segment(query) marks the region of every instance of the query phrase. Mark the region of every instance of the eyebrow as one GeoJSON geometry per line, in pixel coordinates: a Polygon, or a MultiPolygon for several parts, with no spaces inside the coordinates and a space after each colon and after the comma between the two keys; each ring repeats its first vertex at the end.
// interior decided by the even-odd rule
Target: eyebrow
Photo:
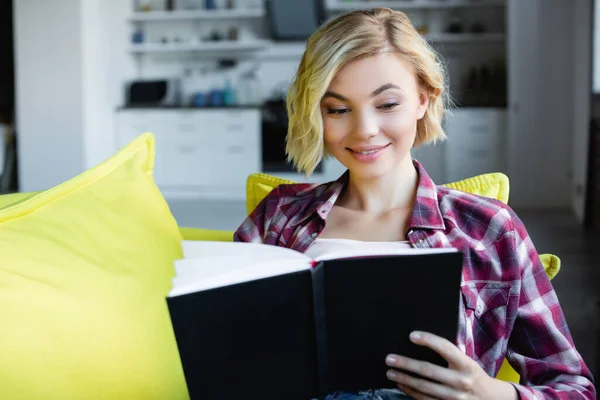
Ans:
{"type": "MultiPolygon", "coordinates": [[[[386,90],[393,89],[397,89],[402,90],[399,86],[389,83],[387,83],[376,89],[371,93],[370,97],[372,97],[376,96],[380,94],[386,90]]],[[[323,99],[324,99],[328,97],[332,97],[338,99],[342,101],[349,101],[346,97],[332,91],[328,91],[324,94],[323,99]]]]}

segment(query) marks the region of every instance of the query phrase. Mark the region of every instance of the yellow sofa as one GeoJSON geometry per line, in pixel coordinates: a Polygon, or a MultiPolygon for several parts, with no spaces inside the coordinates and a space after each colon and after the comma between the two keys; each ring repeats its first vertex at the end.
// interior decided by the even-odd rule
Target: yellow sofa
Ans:
{"type": "MultiPolygon", "coordinates": [[[[493,198],[507,203],[509,195],[509,180],[507,176],[501,173],[489,173],[443,185],[452,188],[493,198]]],[[[248,177],[246,189],[246,210],[248,215],[268,193],[279,184],[295,183],[294,182],[266,174],[256,173],[248,177]]],[[[180,228],[185,240],[231,241],[233,237],[233,231],[227,231],[187,228],[180,228]]],[[[554,278],[560,269],[560,259],[553,254],[541,254],[540,258],[550,279],[554,278]]],[[[519,376],[509,363],[505,360],[496,378],[506,381],[519,383],[519,376]]]]}
{"type": "MultiPolygon", "coordinates": [[[[231,241],[234,232],[179,227],[153,180],[155,142],[152,134],[143,134],[108,160],[72,179],[42,192],[0,195],[0,344],[0,386],[3,398],[120,399],[162,399],[185,400],[189,398],[174,336],[164,299],[170,288],[174,270],[173,261],[181,257],[181,239],[231,241]]],[[[488,174],[448,185],[453,187],[508,201],[508,179],[502,174],[488,174]]],[[[248,177],[246,207],[249,212],[275,186],[286,181],[265,174],[253,174],[248,177]]],[[[559,259],[551,255],[541,255],[546,271],[552,279],[560,267],[559,259]]],[[[518,376],[505,364],[497,377],[517,382],[518,376]]]]}

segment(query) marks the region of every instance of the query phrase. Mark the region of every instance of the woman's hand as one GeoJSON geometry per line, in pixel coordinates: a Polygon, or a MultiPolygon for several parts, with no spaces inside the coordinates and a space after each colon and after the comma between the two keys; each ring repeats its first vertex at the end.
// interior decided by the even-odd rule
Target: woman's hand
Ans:
{"type": "Polygon", "coordinates": [[[447,400],[470,400],[483,399],[487,400],[502,399],[518,399],[518,394],[515,388],[509,383],[489,377],[483,369],[473,360],[464,354],[450,341],[430,333],[422,332],[413,332],[410,336],[411,341],[416,344],[430,348],[442,356],[449,364],[447,368],[397,355],[391,354],[386,358],[386,365],[399,369],[389,369],[387,378],[395,382],[402,391],[418,400],[428,400],[432,399],[447,400]],[[398,370],[409,371],[437,382],[437,383],[407,375],[398,370]]]}

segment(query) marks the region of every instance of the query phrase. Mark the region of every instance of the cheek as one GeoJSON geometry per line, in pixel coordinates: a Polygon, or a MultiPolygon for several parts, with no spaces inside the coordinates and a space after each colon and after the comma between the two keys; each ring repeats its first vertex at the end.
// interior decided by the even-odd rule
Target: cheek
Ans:
{"type": "Polygon", "coordinates": [[[400,140],[413,138],[416,134],[417,119],[413,113],[405,112],[399,112],[397,113],[392,113],[385,116],[382,120],[382,130],[388,134],[388,135],[400,140]]]}
{"type": "Polygon", "coordinates": [[[348,127],[348,123],[343,119],[336,119],[324,117],[323,121],[324,137],[324,141],[326,145],[332,145],[340,143],[347,135],[346,134],[348,127]]]}

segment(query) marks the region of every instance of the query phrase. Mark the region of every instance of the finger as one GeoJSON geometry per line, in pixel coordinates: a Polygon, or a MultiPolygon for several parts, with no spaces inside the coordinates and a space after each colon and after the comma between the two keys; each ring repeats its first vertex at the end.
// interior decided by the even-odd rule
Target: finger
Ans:
{"type": "Polygon", "coordinates": [[[410,390],[411,389],[425,395],[440,399],[452,399],[459,398],[461,393],[452,388],[442,384],[429,381],[424,379],[416,378],[398,371],[392,370],[388,370],[387,375],[388,379],[410,390]]]}
{"type": "Polygon", "coordinates": [[[434,398],[426,395],[408,387],[404,387],[403,385],[398,384],[398,387],[407,395],[416,400],[438,400],[434,398]]]}
{"type": "Polygon", "coordinates": [[[431,379],[444,384],[452,385],[452,383],[457,381],[460,377],[460,373],[454,370],[436,365],[428,362],[417,360],[399,355],[391,354],[386,359],[386,365],[402,370],[412,372],[423,377],[431,379]]]}
{"type": "Polygon", "coordinates": [[[459,369],[462,367],[467,367],[471,361],[469,357],[462,353],[455,344],[446,339],[431,333],[416,331],[410,334],[410,340],[414,343],[431,349],[442,356],[448,363],[458,367],[459,369]]]}

